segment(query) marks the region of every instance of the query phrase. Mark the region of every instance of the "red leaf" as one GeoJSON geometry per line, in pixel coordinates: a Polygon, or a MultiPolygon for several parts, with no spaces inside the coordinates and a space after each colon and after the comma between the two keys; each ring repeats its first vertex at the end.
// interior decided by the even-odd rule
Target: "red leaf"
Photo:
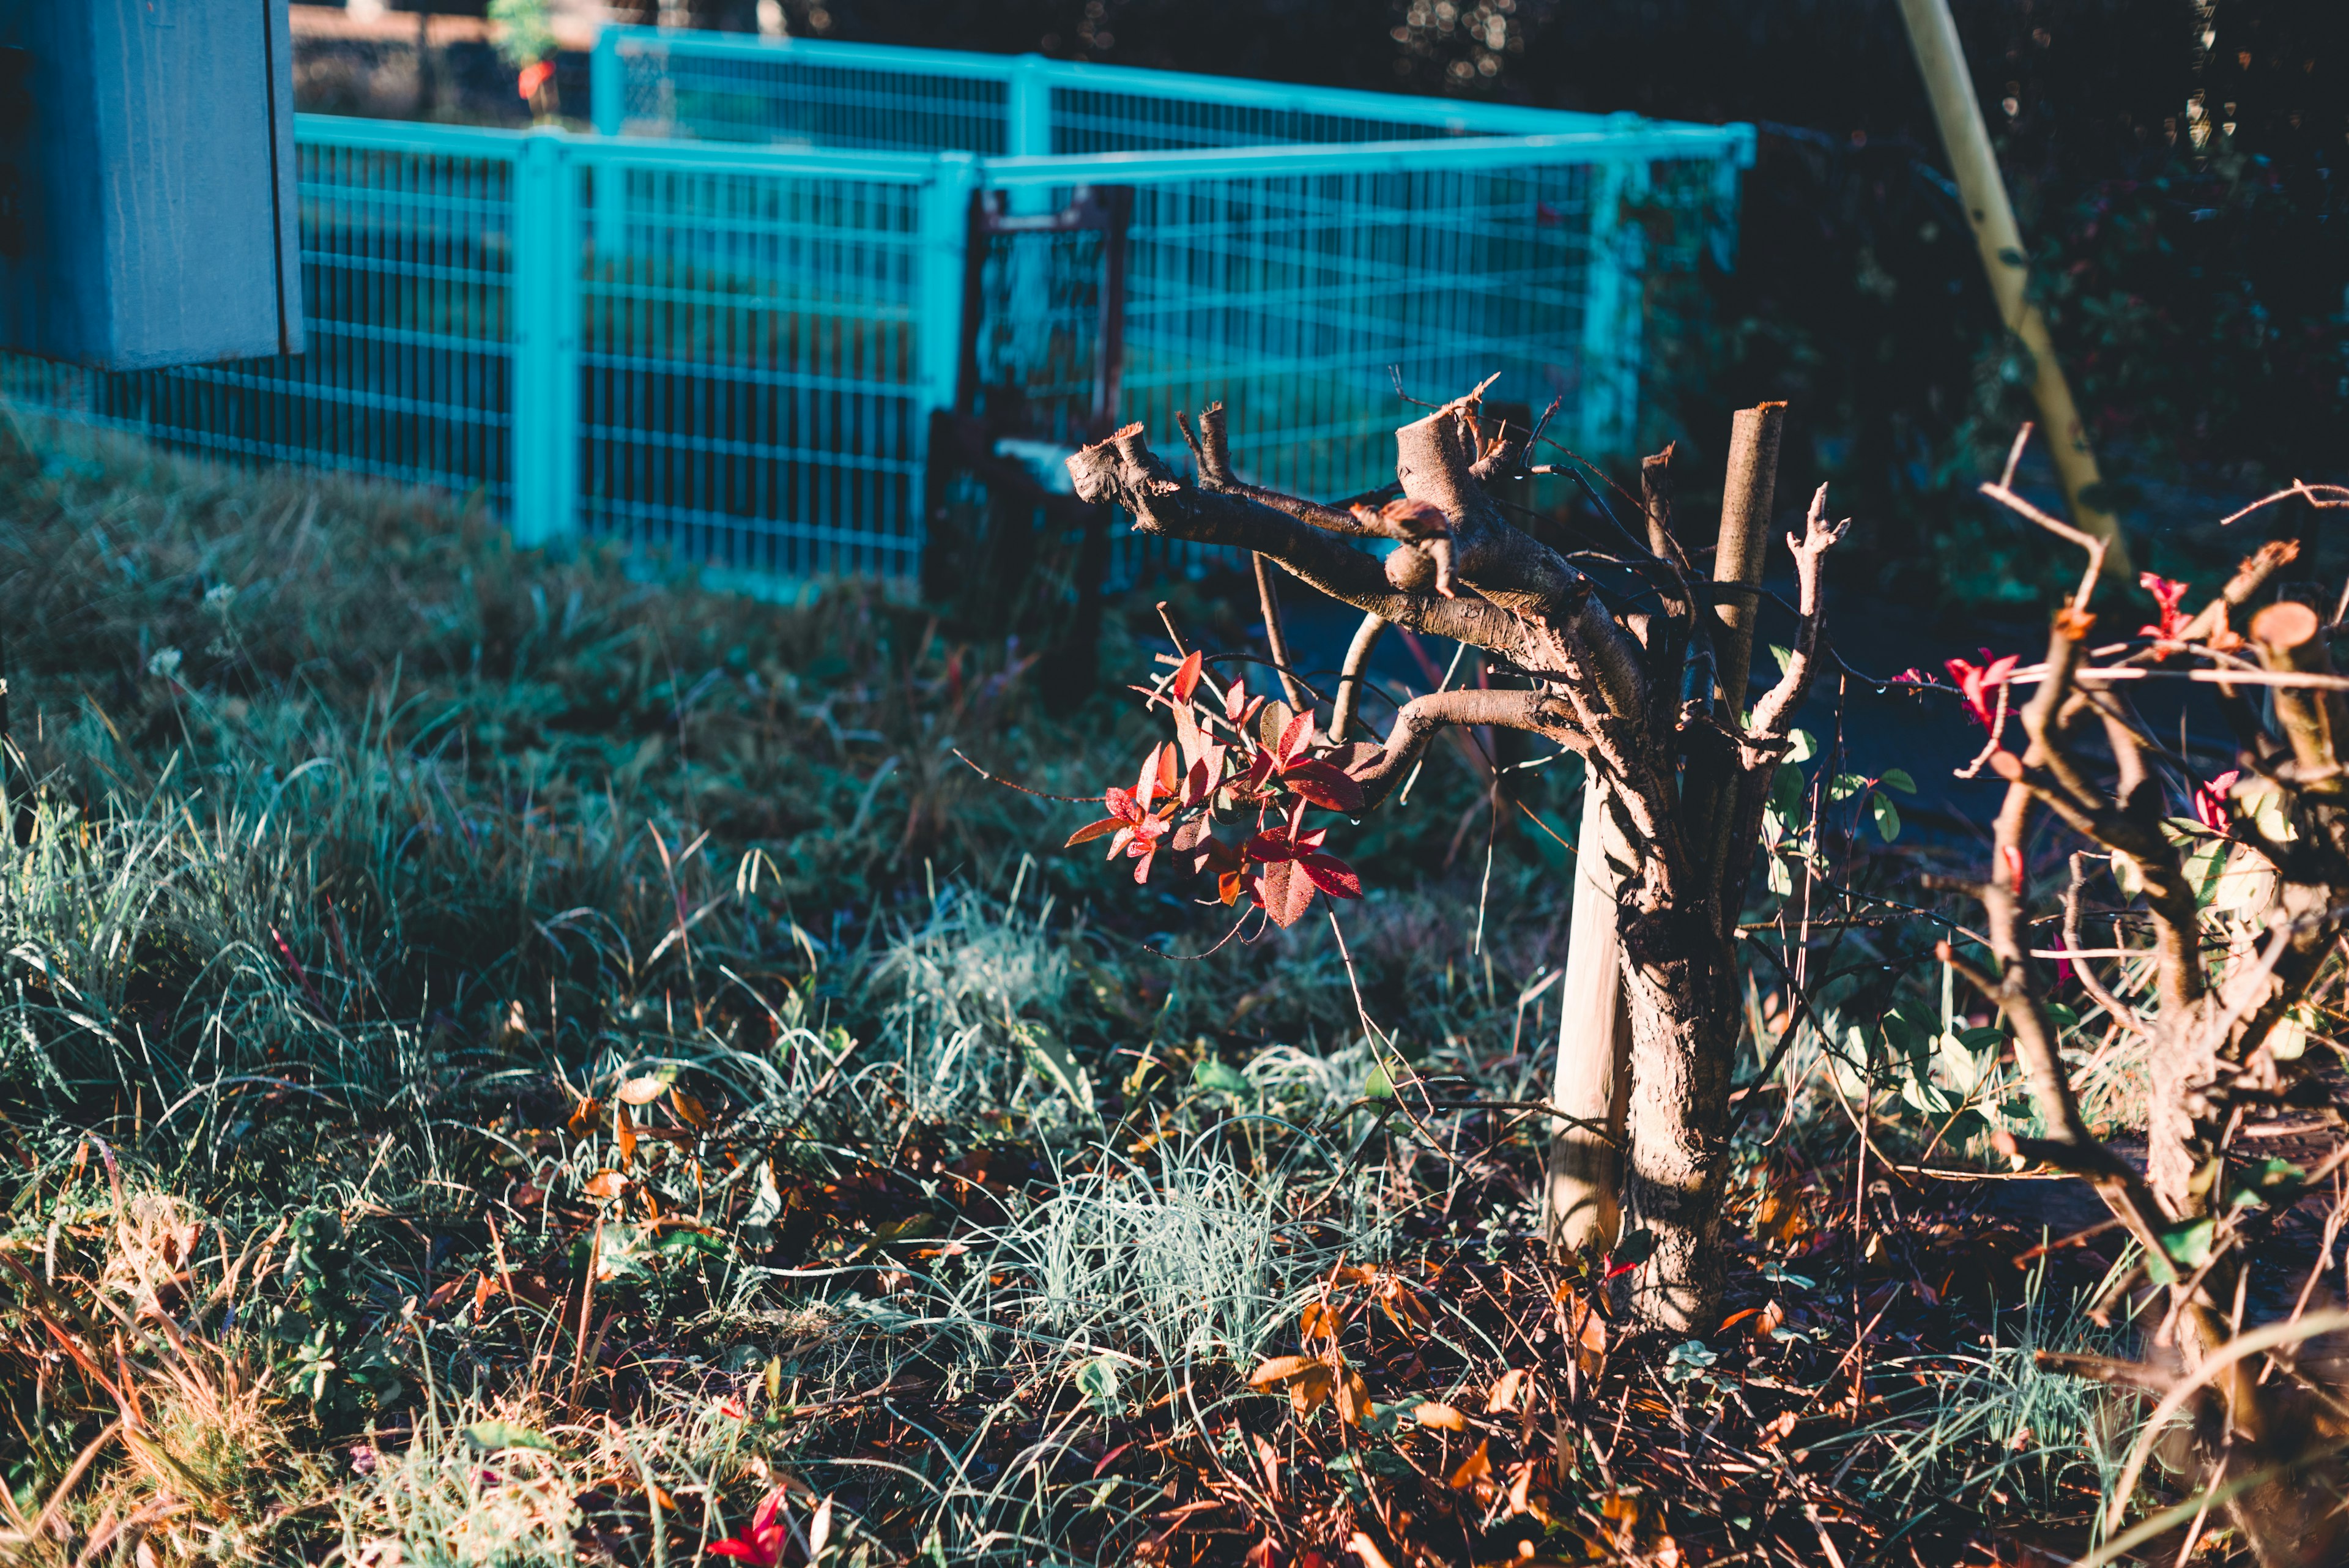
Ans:
{"type": "Polygon", "coordinates": [[[1285,769],[1302,754],[1312,740],[1314,726],[1313,716],[1309,711],[1294,716],[1282,732],[1275,749],[1277,762],[1285,769]]]}
{"type": "Polygon", "coordinates": [[[1203,668],[1203,650],[1195,650],[1185,658],[1176,671],[1171,683],[1171,690],[1177,702],[1188,704],[1198,684],[1203,668]]]}
{"type": "Polygon", "coordinates": [[[1123,826],[1122,819],[1114,816],[1095,821],[1077,830],[1067,841],[1063,848],[1071,847],[1113,831],[1123,826]]]}
{"type": "Polygon", "coordinates": [[[1180,775],[1176,747],[1163,743],[1155,750],[1157,794],[1162,796],[1170,795],[1175,792],[1180,775]]]}
{"type": "Polygon", "coordinates": [[[1193,763],[1209,752],[1210,745],[1206,732],[1198,722],[1195,710],[1187,704],[1174,708],[1175,726],[1182,756],[1186,764],[1193,763]]]}
{"type": "Polygon", "coordinates": [[[1299,857],[1297,863],[1314,886],[1335,898],[1358,898],[1362,896],[1362,887],[1359,876],[1343,861],[1325,854],[1309,853],[1299,857]]]}
{"type": "Polygon", "coordinates": [[[1151,847],[1143,852],[1137,857],[1134,874],[1134,880],[1137,885],[1146,883],[1154,857],[1156,846],[1153,844],[1151,847]]]}
{"type": "Polygon", "coordinates": [[[1162,782],[1161,761],[1169,748],[1163,742],[1152,748],[1143,763],[1133,792],[1133,797],[1138,807],[1145,812],[1165,789],[1162,782]]]}
{"type": "Polygon", "coordinates": [[[1296,847],[1284,829],[1276,828],[1257,834],[1247,841],[1245,852],[1249,858],[1267,864],[1278,864],[1294,859],[1297,853],[1296,847]]]}
{"type": "Polygon", "coordinates": [[[1268,864],[1253,887],[1257,900],[1276,923],[1285,928],[1295,925],[1309,909],[1316,890],[1313,883],[1293,860],[1268,864]]]}
{"type": "Polygon", "coordinates": [[[1354,779],[1326,762],[1312,758],[1301,758],[1288,764],[1282,771],[1282,782],[1294,793],[1324,808],[1352,814],[1363,810],[1364,797],[1360,785],[1354,779]]]}
{"type": "Polygon", "coordinates": [[[1246,888],[1247,880],[1244,873],[1238,870],[1226,870],[1218,875],[1218,895],[1221,903],[1226,906],[1233,905],[1246,888]]]}

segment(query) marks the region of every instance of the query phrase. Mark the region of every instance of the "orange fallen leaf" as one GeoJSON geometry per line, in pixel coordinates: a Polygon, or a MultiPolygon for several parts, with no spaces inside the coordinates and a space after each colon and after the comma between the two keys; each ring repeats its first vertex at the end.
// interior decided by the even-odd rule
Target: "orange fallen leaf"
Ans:
{"type": "Polygon", "coordinates": [[[1530,1390],[1530,1376],[1520,1369],[1510,1369],[1495,1381],[1488,1394],[1485,1407],[1487,1414],[1500,1414],[1516,1411],[1526,1401],[1530,1390]]]}
{"type": "Polygon", "coordinates": [[[1464,1433],[1467,1426],[1465,1417],[1454,1407],[1440,1401],[1425,1401],[1416,1407],[1413,1412],[1415,1422],[1423,1427],[1464,1433]]]}
{"type": "Polygon", "coordinates": [[[636,1133],[627,1110],[626,1102],[615,1105],[615,1138],[623,1167],[631,1162],[637,1139],[636,1133]]]}
{"type": "Polygon", "coordinates": [[[568,1116],[566,1126],[574,1135],[583,1137],[589,1136],[600,1126],[604,1108],[601,1099],[590,1097],[580,1101],[568,1116]]]}
{"type": "Polygon", "coordinates": [[[1300,1419],[1330,1397],[1335,1388],[1335,1374],[1330,1365],[1314,1358],[1294,1355],[1273,1357],[1259,1366],[1249,1376],[1250,1386],[1262,1390],[1284,1386],[1290,1398],[1294,1414],[1300,1419]]]}
{"type": "Polygon", "coordinates": [[[1447,1483],[1454,1490],[1467,1490],[1480,1481],[1489,1480],[1492,1472],[1489,1452],[1489,1440],[1484,1440],[1450,1475],[1447,1483]]]}
{"type": "Polygon", "coordinates": [[[1342,1326],[1343,1320],[1338,1310],[1328,1303],[1316,1302],[1308,1303],[1300,1313],[1300,1334],[1307,1340],[1335,1337],[1342,1326]]]}
{"type": "Polygon", "coordinates": [[[584,1185],[582,1190],[586,1196],[599,1202],[607,1201],[618,1197],[626,1188],[626,1179],[616,1170],[605,1169],[598,1172],[584,1185]]]}
{"type": "Polygon", "coordinates": [[[667,1081],[657,1075],[647,1075],[625,1081],[616,1091],[616,1098],[626,1104],[637,1106],[647,1105],[667,1091],[669,1086],[667,1081]]]}
{"type": "Polygon", "coordinates": [[[1340,1418],[1349,1425],[1359,1427],[1371,1412],[1370,1392],[1365,1379],[1351,1366],[1343,1366],[1338,1371],[1336,1380],[1337,1407],[1340,1418]]]}

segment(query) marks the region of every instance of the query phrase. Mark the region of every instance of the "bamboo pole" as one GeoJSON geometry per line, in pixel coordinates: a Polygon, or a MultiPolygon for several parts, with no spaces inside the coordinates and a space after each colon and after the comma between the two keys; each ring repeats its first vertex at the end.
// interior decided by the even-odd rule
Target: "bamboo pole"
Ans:
{"type": "Polygon", "coordinates": [[[2001,319],[2028,348],[2034,361],[2033,396],[2072,518],[2078,528],[2108,543],[2104,568],[2126,579],[2133,574],[2116,515],[2084,498],[2100,482],[2097,465],[2043,315],[2027,296],[2028,258],[1946,0],[1900,0],[1904,21],[1977,243],[2001,319]]]}

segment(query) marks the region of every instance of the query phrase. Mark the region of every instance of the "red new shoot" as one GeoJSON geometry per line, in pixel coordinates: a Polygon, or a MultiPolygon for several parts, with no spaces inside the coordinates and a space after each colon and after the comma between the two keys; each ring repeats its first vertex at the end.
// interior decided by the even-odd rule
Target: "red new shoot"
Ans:
{"type": "Polygon", "coordinates": [[[1102,798],[1111,815],[1081,827],[1068,839],[1069,847],[1108,835],[1111,859],[1122,853],[1135,861],[1135,883],[1145,883],[1162,848],[1178,858],[1192,873],[1215,875],[1218,899],[1228,907],[1244,894],[1284,928],[1302,918],[1317,890],[1340,898],[1361,898],[1361,880],[1348,865],[1324,849],[1327,828],[1306,829],[1303,817],[1309,807],[1350,814],[1364,809],[1363,791],[1352,772],[1381,754],[1375,745],[1317,743],[1314,716],[1248,696],[1242,678],[1235,678],[1217,702],[1201,701],[1204,656],[1194,650],[1163,688],[1145,693],[1153,705],[1164,701],[1174,715],[1178,739],[1152,748],[1132,789],[1112,785],[1102,798]],[[1253,829],[1237,843],[1216,836],[1221,823],[1247,824],[1252,816],[1253,829]]]}

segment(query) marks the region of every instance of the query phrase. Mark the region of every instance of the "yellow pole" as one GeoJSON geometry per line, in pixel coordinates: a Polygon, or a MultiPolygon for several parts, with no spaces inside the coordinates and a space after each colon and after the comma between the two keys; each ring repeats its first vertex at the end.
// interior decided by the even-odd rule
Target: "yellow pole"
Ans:
{"type": "Polygon", "coordinates": [[[2027,257],[1946,0],[1900,0],[1907,29],[2002,320],[2030,351],[2037,367],[2033,394],[2074,522],[2082,531],[2109,541],[2105,568],[2126,577],[2132,573],[2114,514],[2084,501],[2084,493],[2100,483],[2096,463],[2042,313],[2027,297],[2027,257]]]}

